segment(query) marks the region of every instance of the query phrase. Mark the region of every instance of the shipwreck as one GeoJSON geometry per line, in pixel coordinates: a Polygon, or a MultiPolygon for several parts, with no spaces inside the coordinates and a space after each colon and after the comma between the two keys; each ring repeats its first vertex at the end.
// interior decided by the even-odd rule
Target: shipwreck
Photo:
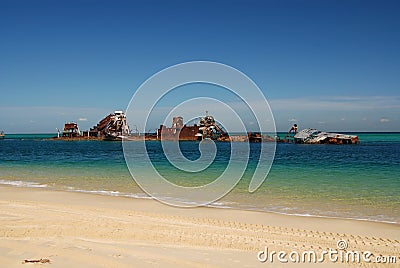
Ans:
{"type": "Polygon", "coordinates": [[[169,140],[192,141],[199,141],[208,139],[213,140],[225,141],[229,141],[229,136],[225,130],[215,121],[214,117],[210,115],[206,111],[206,116],[199,119],[199,123],[192,126],[188,126],[185,124],[183,124],[183,117],[174,117],[172,121],[172,126],[169,128],[164,125],[160,125],[160,127],[157,131],[157,140],[169,140]]]}
{"type": "Polygon", "coordinates": [[[227,132],[216,122],[213,116],[208,115],[208,113],[206,110],[206,116],[200,119],[199,124],[200,124],[198,134],[197,132],[196,137],[198,137],[198,140],[209,139],[213,140],[226,141],[230,141],[229,136],[227,132]]]}
{"type": "Polygon", "coordinates": [[[310,128],[307,128],[302,130],[291,135],[286,135],[282,142],[293,142],[299,144],[359,144],[358,136],[354,135],[351,135],[336,133],[325,132],[310,128]]]}
{"type": "Polygon", "coordinates": [[[297,131],[297,123],[292,127],[283,139],[278,136],[274,137],[258,132],[247,132],[246,135],[229,135],[225,129],[206,111],[205,117],[200,117],[198,122],[191,126],[184,124],[183,117],[179,116],[173,117],[171,128],[161,124],[155,133],[144,133],[142,135],[137,131],[136,135],[131,135],[131,131],[127,121],[126,114],[122,111],[117,111],[108,115],[99,121],[99,123],[86,131],[80,131],[77,123],[73,122],[65,123],[62,134],[57,128],[58,136],[52,139],[81,140],[139,140],[162,140],[185,141],[193,141],[210,140],[228,142],[250,142],[254,143],[265,142],[278,142],[302,144],[359,144],[358,136],[336,133],[325,132],[310,128],[297,131]]]}
{"type": "MultiPolygon", "coordinates": [[[[80,131],[77,123],[73,122],[69,122],[64,125],[62,136],[64,138],[76,138],[82,135],[80,131]]],[[[59,132],[58,128],[57,131],[59,132]]],[[[58,136],[59,138],[59,133],[58,136]]]]}
{"type": "Polygon", "coordinates": [[[199,130],[199,127],[196,123],[192,126],[188,126],[183,124],[183,117],[174,117],[172,121],[172,126],[169,128],[164,125],[160,125],[159,129],[157,129],[157,140],[183,140],[192,141],[197,140],[196,134],[197,134],[199,130]]]}
{"type": "Polygon", "coordinates": [[[73,122],[69,122],[65,123],[62,134],[61,135],[60,130],[57,129],[58,133],[57,139],[76,140],[88,139],[101,140],[121,140],[130,136],[130,129],[126,119],[126,114],[122,111],[116,111],[113,113],[108,115],[101,120],[97,125],[86,131],[80,131],[77,123],[73,122]]]}
{"type": "Polygon", "coordinates": [[[97,125],[92,128],[87,132],[86,132],[88,136],[97,137],[101,138],[105,140],[121,140],[126,137],[130,136],[130,129],[126,119],[126,116],[123,111],[116,111],[112,114],[110,114],[101,120],[97,125]]]}

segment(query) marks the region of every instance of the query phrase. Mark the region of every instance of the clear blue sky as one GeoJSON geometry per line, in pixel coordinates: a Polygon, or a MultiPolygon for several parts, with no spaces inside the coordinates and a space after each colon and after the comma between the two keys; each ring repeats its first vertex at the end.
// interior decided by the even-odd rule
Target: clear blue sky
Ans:
{"type": "Polygon", "coordinates": [[[255,81],[271,103],[278,130],[287,130],[294,121],[302,127],[316,127],[324,130],[357,131],[400,131],[400,1],[150,1],[46,1],[0,0],[0,128],[8,132],[54,132],[55,127],[62,127],[65,121],[80,121],[81,128],[86,129],[95,124],[106,114],[116,109],[125,109],[133,93],[150,76],[166,67],[186,61],[207,60],[228,64],[242,71],[255,81]]]}

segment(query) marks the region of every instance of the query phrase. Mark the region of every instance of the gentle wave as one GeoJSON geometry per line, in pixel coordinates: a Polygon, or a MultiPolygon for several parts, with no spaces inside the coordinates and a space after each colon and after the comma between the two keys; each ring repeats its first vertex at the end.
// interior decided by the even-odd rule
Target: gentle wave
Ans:
{"type": "Polygon", "coordinates": [[[20,181],[16,181],[0,180],[0,184],[7,185],[9,185],[19,187],[36,188],[44,188],[48,187],[47,184],[41,184],[34,182],[20,181]]]}

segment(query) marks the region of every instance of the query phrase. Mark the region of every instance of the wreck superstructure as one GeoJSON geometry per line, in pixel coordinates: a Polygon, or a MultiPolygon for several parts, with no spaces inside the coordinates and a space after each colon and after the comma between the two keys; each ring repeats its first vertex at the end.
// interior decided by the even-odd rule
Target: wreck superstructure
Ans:
{"type": "Polygon", "coordinates": [[[196,123],[192,126],[187,126],[183,124],[183,118],[181,117],[174,117],[172,121],[172,125],[170,129],[164,125],[160,125],[160,127],[157,131],[157,139],[160,140],[180,140],[193,141],[198,139],[196,136],[199,130],[199,127],[196,123]]]}
{"type": "Polygon", "coordinates": [[[199,125],[200,123],[198,134],[197,132],[196,137],[198,137],[198,140],[207,139],[218,140],[222,139],[226,139],[229,137],[225,130],[221,127],[219,125],[215,120],[213,116],[208,115],[208,112],[206,112],[206,116],[200,119],[199,125]]]}
{"type": "Polygon", "coordinates": [[[67,122],[69,123],[65,123],[63,130],[62,137],[67,138],[73,138],[81,136],[81,132],[80,131],[77,123],[73,122],[67,122]]]}
{"type": "Polygon", "coordinates": [[[90,129],[88,135],[97,137],[102,138],[108,140],[121,139],[130,135],[130,129],[126,119],[126,116],[123,111],[116,111],[112,114],[110,114],[101,120],[97,125],[90,129]]]}

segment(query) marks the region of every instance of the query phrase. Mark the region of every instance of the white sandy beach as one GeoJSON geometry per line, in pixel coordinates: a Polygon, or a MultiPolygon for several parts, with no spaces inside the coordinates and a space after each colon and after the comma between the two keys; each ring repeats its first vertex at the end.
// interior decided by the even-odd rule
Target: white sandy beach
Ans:
{"type": "MultiPolygon", "coordinates": [[[[267,213],[226,209],[204,208],[187,209],[171,207],[152,200],[105,196],[72,192],[64,192],[45,189],[21,188],[6,186],[0,186],[0,267],[7,267],[161,267],[288,267],[276,259],[271,263],[268,259],[264,264],[257,259],[257,253],[267,246],[269,251],[283,251],[287,252],[313,250],[317,252],[330,249],[337,249],[337,240],[345,240],[348,245],[347,250],[360,251],[367,251],[385,256],[397,256],[397,264],[385,264],[380,267],[398,267],[400,260],[400,225],[360,221],[290,216],[267,213]],[[49,259],[51,263],[39,264],[22,264],[25,259],[36,260],[41,258],[49,259]]],[[[345,263],[334,263],[327,260],[317,267],[335,267],[350,266],[345,263]]],[[[349,264],[358,267],[376,267],[376,264],[369,263],[349,264]]],[[[297,263],[288,266],[293,267],[310,267],[308,263],[297,263]]]]}

